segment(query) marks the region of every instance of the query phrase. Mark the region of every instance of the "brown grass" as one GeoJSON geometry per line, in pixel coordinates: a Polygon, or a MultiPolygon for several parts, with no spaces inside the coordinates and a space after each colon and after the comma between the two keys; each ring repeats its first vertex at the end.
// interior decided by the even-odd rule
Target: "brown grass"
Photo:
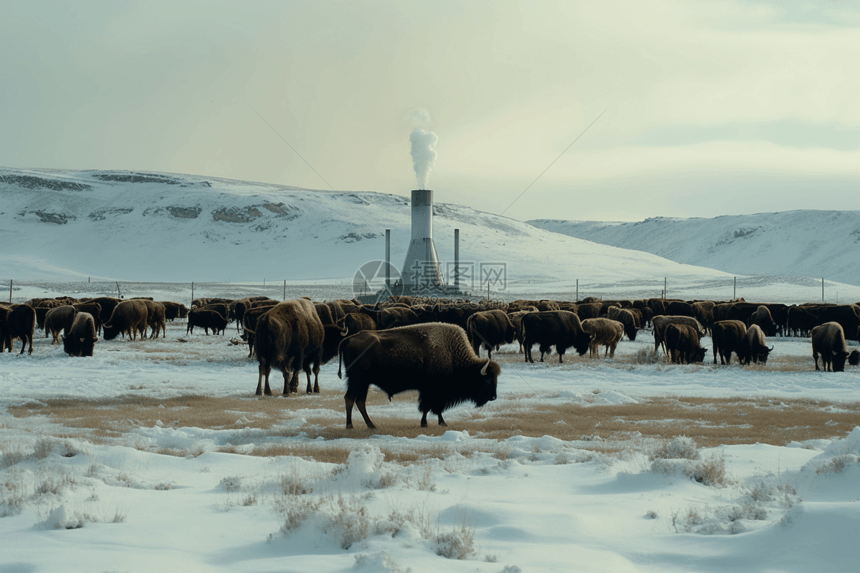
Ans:
{"type": "MultiPolygon", "coordinates": [[[[193,395],[165,399],[131,396],[97,400],[62,399],[11,407],[8,412],[15,417],[43,416],[62,427],[89,434],[96,439],[114,438],[136,427],[196,427],[214,429],[256,428],[273,437],[323,437],[326,442],[254,447],[252,454],[265,456],[292,455],[342,464],[352,449],[325,443],[339,438],[364,439],[376,434],[413,438],[422,435],[440,435],[449,430],[465,430],[474,436],[495,441],[518,435],[537,437],[549,435],[570,441],[598,436],[602,439],[580,443],[584,449],[610,451],[621,448],[633,437],[662,440],[685,434],[701,446],[765,443],[782,446],[790,442],[843,436],[860,423],[859,404],[842,404],[804,399],[671,397],[646,399],[637,404],[584,406],[544,399],[522,408],[520,399],[502,399],[484,409],[462,410],[448,416],[449,427],[440,427],[432,420],[428,428],[420,428],[418,412],[411,418],[384,417],[372,408],[387,401],[387,396],[373,389],[368,399],[369,410],[380,429],[371,432],[358,418],[355,430],[345,430],[342,395],[293,395],[289,397],[212,397],[193,395]],[[307,423],[296,429],[285,429],[285,422],[303,416],[307,423]],[[308,411],[320,411],[319,416],[308,416],[308,411]]],[[[430,457],[444,457],[456,450],[451,445],[436,445],[420,448],[411,443],[401,449],[387,446],[385,457],[407,463],[430,457]]],[[[396,396],[393,401],[415,403],[414,392],[396,396]]],[[[238,453],[246,451],[241,443],[221,448],[223,452],[238,453]]],[[[469,457],[478,447],[473,444],[457,452],[469,457]]],[[[494,445],[484,450],[504,456],[494,445]]],[[[169,455],[188,455],[180,451],[160,451],[169,455]]],[[[248,443],[257,442],[259,435],[248,439],[248,443]]]]}

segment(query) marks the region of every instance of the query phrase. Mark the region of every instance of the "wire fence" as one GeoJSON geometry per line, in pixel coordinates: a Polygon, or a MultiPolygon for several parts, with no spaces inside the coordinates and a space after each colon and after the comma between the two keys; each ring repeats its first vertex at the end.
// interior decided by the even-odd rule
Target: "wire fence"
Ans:
{"type": "MultiPolygon", "coordinates": [[[[472,293],[474,299],[488,296],[494,300],[509,301],[520,299],[582,300],[587,297],[602,299],[625,299],[666,298],[725,301],[740,297],[751,301],[782,302],[788,304],[812,302],[855,303],[860,301],[860,287],[807,277],[755,276],[705,280],[692,277],[683,279],[663,278],[633,279],[610,282],[578,280],[571,283],[515,281],[497,282],[472,293]]],[[[40,297],[70,296],[76,298],[107,296],[122,298],[150,296],[159,300],[171,300],[188,304],[195,298],[216,297],[236,299],[252,296],[266,296],[272,299],[285,300],[307,296],[314,300],[348,299],[370,293],[355,289],[352,281],[327,284],[317,282],[277,281],[226,283],[222,282],[48,281],[21,281],[0,278],[0,301],[18,303],[40,297]]]]}

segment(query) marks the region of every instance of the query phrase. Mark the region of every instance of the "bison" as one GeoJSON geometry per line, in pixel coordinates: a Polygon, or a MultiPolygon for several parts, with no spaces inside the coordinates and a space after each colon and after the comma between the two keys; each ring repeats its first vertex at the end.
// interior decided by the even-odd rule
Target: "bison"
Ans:
{"type": "Polygon", "coordinates": [[[765,343],[765,336],[763,330],[756,324],[752,324],[747,330],[745,336],[738,346],[736,350],[740,364],[745,365],[749,364],[751,359],[753,363],[761,362],[766,365],[769,353],[773,350],[773,347],[768,348],[765,343]]]}
{"type": "Polygon", "coordinates": [[[680,364],[684,364],[701,363],[704,359],[706,353],[706,349],[700,346],[700,340],[698,332],[692,326],[679,324],[668,324],[665,330],[665,345],[673,363],[680,364]]]}
{"type": "Polygon", "coordinates": [[[591,336],[583,331],[579,316],[569,311],[543,311],[530,313],[523,316],[522,320],[523,336],[523,346],[525,350],[525,361],[533,363],[532,346],[537,342],[541,355],[540,361],[544,362],[544,356],[554,345],[559,356],[559,363],[563,363],[563,357],[568,347],[573,347],[581,357],[589,348],[591,336]]]}
{"type": "Polygon", "coordinates": [[[775,336],[777,331],[777,326],[767,306],[761,305],[750,315],[750,326],[757,325],[766,336],[775,336]]]}
{"type": "Polygon", "coordinates": [[[52,345],[60,344],[60,334],[68,335],[73,323],[77,310],[72,305],[65,305],[52,308],[48,311],[45,317],[44,329],[46,339],[50,334],[52,337],[52,345]]]}
{"type": "Polygon", "coordinates": [[[670,324],[680,324],[690,326],[694,328],[700,338],[705,335],[704,327],[694,318],[687,316],[662,315],[653,317],[652,322],[654,329],[655,352],[663,343],[664,339],[664,334],[666,327],[670,324]]]}
{"type": "Polygon", "coordinates": [[[473,401],[478,407],[496,399],[497,379],[501,372],[499,365],[490,359],[482,360],[472,350],[464,330],[456,325],[437,323],[429,323],[401,327],[385,331],[363,331],[347,338],[341,343],[338,376],[342,378],[342,369],[345,365],[347,389],[344,399],[346,410],[346,428],[352,429],[352,409],[355,404],[369,429],[376,428],[368,416],[365,405],[370,384],[380,387],[389,397],[408,390],[418,390],[418,409],[422,412],[421,427],[427,427],[427,413],[431,412],[437,415],[439,425],[446,426],[442,415],[444,411],[462,402],[473,401]]]}
{"type": "Polygon", "coordinates": [[[855,349],[851,351],[848,357],[849,364],[853,366],[857,366],[860,362],[860,350],[855,349]]]}
{"type": "Polygon", "coordinates": [[[260,316],[271,310],[273,306],[260,306],[247,309],[243,315],[243,331],[241,338],[249,344],[249,358],[254,355],[255,335],[257,322],[260,316]]]}
{"type": "Polygon", "coordinates": [[[624,333],[624,325],[620,322],[606,318],[594,318],[584,320],[581,324],[582,330],[590,336],[590,358],[599,358],[599,351],[598,346],[602,345],[606,347],[605,356],[614,357],[614,353],[618,343],[624,333]]]}
{"type": "Polygon", "coordinates": [[[104,336],[105,340],[113,340],[120,334],[130,336],[134,341],[139,333],[142,339],[146,337],[148,311],[145,302],[141,300],[125,300],[116,305],[108,321],[103,324],[104,336]]]}
{"type": "Polygon", "coordinates": [[[348,336],[364,330],[376,330],[376,323],[368,314],[349,312],[337,324],[345,330],[344,336],[348,336]]]}
{"type": "Polygon", "coordinates": [[[192,333],[195,326],[203,328],[208,336],[210,328],[216,336],[220,332],[224,332],[230,321],[222,314],[215,310],[207,308],[194,308],[189,312],[186,330],[186,334],[192,333]]]}
{"type": "Polygon", "coordinates": [[[271,395],[269,377],[272,367],[282,370],[284,378],[284,395],[289,395],[290,391],[297,391],[299,371],[304,370],[308,378],[307,392],[319,392],[318,379],[319,368],[323,351],[324,327],[311,302],[305,299],[297,299],[279,303],[258,318],[255,335],[255,351],[259,363],[256,395],[271,395]],[[317,381],[312,391],[310,382],[310,371],[312,367],[317,381]],[[265,389],[262,388],[265,379],[265,389]]]}
{"type": "Polygon", "coordinates": [[[70,357],[82,357],[93,356],[94,345],[98,340],[94,318],[91,314],[84,312],[79,312],[75,317],[69,333],[63,337],[63,342],[64,350],[70,357]]]}
{"type": "Polygon", "coordinates": [[[712,326],[712,336],[714,360],[714,364],[717,364],[717,357],[719,354],[721,364],[726,365],[731,363],[731,356],[732,352],[738,353],[738,348],[744,339],[747,331],[747,327],[742,321],[736,320],[725,320],[716,322],[712,326]]]}
{"type": "Polygon", "coordinates": [[[489,310],[477,312],[469,317],[466,330],[474,351],[476,355],[480,356],[480,349],[482,345],[488,352],[488,357],[492,358],[492,351],[497,345],[514,343],[515,335],[515,329],[507,314],[501,310],[489,310]]]}
{"type": "Polygon", "coordinates": [[[25,349],[29,343],[28,355],[33,353],[33,340],[36,322],[36,314],[33,308],[25,304],[15,304],[4,308],[8,310],[0,310],[0,354],[7,349],[11,353],[13,349],[13,340],[20,338],[22,342],[21,355],[25,349]]]}
{"type": "Polygon", "coordinates": [[[813,328],[811,333],[813,357],[815,362],[815,369],[820,370],[818,363],[820,353],[825,371],[839,372],[844,371],[845,362],[848,354],[843,328],[838,322],[829,322],[813,328]]]}
{"type": "Polygon", "coordinates": [[[618,306],[610,306],[607,310],[607,318],[622,323],[624,331],[630,341],[635,341],[638,330],[641,326],[640,320],[636,313],[631,310],[617,307],[618,306]]]}

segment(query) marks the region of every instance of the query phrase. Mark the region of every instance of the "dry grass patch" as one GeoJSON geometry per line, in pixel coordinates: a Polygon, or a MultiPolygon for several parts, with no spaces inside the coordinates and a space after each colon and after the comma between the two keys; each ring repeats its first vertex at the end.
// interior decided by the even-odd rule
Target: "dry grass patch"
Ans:
{"type": "MultiPolygon", "coordinates": [[[[581,447],[602,452],[621,450],[630,439],[667,440],[682,434],[691,438],[701,447],[761,443],[784,445],[790,442],[844,436],[860,423],[860,405],[802,399],[669,397],[649,399],[635,404],[585,406],[546,398],[536,406],[522,407],[520,399],[504,398],[483,409],[459,409],[448,416],[448,427],[440,427],[432,420],[428,428],[420,428],[418,411],[412,418],[386,417],[373,408],[388,401],[383,392],[372,391],[368,398],[369,410],[380,430],[367,430],[359,419],[354,430],[344,429],[343,398],[338,394],[309,395],[301,394],[288,397],[212,397],[193,395],[167,399],[133,396],[97,400],[59,399],[8,408],[14,417],[42,416],[64,428],[65,434],[88,432],[94,438],[112,439],[137,427],[197,427],[207,429],[258,429],[273,437],[298,437],[331,441],[339,439],[362,440],[378,434],[410,438],[441,435],[450,430],[466,431],[473,436],[497,441],[520,435],[534,437],[549,435],[568,441],[580,441],[581,447]],[[307,423],[291,428],[285,427],[284,422],[302,416],[307,423]],[[320,411],[320,416],[308,416],[308,411],[320,411]]],[[[290,455],[343,464],[351,449],[344,447],[328,447],[321,441],[306,445],[256,446],[251,455],[271,456],[290,455]]],[[[475,448],[461,451],[447,444],[423,447],[412,442],[407,448],[386,447],[386,459],[409,463],[432,457],[443,458],[455,451],[469,457],[475,448]]],[[[415,404],[415,392],[394,396],[394,401],[415,404]]],[[[240,445],[221,448],[224,452],[245,453],[251,449],[240,445]]],[[[168,455],[187,455],[187,451],[164,451],[168,455]]],[[[483,450],[503,456],[489,445],[483,450]]]]}

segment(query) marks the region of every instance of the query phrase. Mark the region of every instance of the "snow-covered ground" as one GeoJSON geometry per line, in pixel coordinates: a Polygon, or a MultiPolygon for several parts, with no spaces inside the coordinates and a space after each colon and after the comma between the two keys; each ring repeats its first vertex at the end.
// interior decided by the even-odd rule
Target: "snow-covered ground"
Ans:
{"type": "MultiPolygon", "coordinates": [[[[184,289],[192,282],[242,283],[339,285],[351,296],[353,278],[364,263],[384,258],[384,229],[392,232],[392,264],[401,267],[410,235],[411,215],[408,197],[373,192],[323,191],[181,174],[0,168],[0,285],[94,280],[182,283],[184,289]]],[[[680,263],[634,249],[645,248],[634,244],[622,249],[546,231],[516,220],[454,204],[435,203],[433,236],[446,277],[451,277],[454,229],[461,229],[461,263],[472,271],[463,273],[463,288],[476,294],[486,291],[488,277],[494,297],[511,298],[526,295],[565,298],[592,296],[634,298],[661,296],[666,285],[666,297],[707,297],[722,301],[736,295],[748,300],[798,302],[821,300],[820,274],[768,273],[763,265],[753,265],[747,273],[766,276],[739,276],[735,294],[733,273],[680,263]]],[[[826,274],[826,301],[860,301],[860,287],[832,282],[826,274]]],[[[690,229],[660,235],[676,246],[690,242],[690,229]]],[[[821,249],[829,257],[837,257],[829,247],[821,249]]],[[[850,252],[841,253],[849,265],[850,252]]]]}
{"type": "Polygon", "coordinates": [[[860,284],[860,267],[853,263],[860,255],[860,211],[830,210],[799,210],[794,211],[700,218],[678,218],[656,217],[637,222],[572,221],[545,219],[527,221],[535,227],[598,243],[647,252],[676,262],[708,267],[742,275],[760,275],[814,277],[856,285],[860,284]]]}
{"type": "Polygon", "coordinates": [[[185,335],[183,324],[171,324],[165,340],[98,342],[94,358],[71,359],[39,337],[33,356],[0,355],[0,540],[0,569],[7,571],[460,571],[773,571],[856,571],[856,533],[860,528],[860,431],[858,367],[838,374],[814,372],[808,339],[777,339],[769,366],[748,368],[637,363],[633,358],[654,344],[647,332],[634,342],[622,341],[615,359],[595,361],[569,356],[561,366],[552,355],[545,364],[523,364],[512,346],[502,350],[498,400],[478,410],[465,405],[446,413],[447,432],[434,426],[410,439],[402,434],[419,422],[413,397],[368,405],[379,431],[368,435],[358,422],[354,437],[343,431],[342,384],[332,363],[321,370],[321,396],[255,398],[256,361],[246,359],[247,347],[231,344],[228,336],[185,335]],[[652,403],[662,397],[736,399],[738,411],[753,412],[755,399],[822,405],[825,421],[814,439],[775,445],[767,442],[694,449],[687,439],[652,440],[641,422],[614,436],[598,424],[572,439],[559,440],[563,426],[578,424],[575,412],[652,403]],[[186,409],[193,418],[199,396],[230,405],[221,422],[171,423],[169,416],[186,409]],[[511,431],[511,422],[548,410],[559,416],[545,436],[511,431]],[[254,456],[268,448],[294,448],[294,455],[254,456]],[[343,460],[327,460],[327,448],[341,451],[343,460]],[[508,438],[494,438],[491,428],[506,428],[508,438]]]}

